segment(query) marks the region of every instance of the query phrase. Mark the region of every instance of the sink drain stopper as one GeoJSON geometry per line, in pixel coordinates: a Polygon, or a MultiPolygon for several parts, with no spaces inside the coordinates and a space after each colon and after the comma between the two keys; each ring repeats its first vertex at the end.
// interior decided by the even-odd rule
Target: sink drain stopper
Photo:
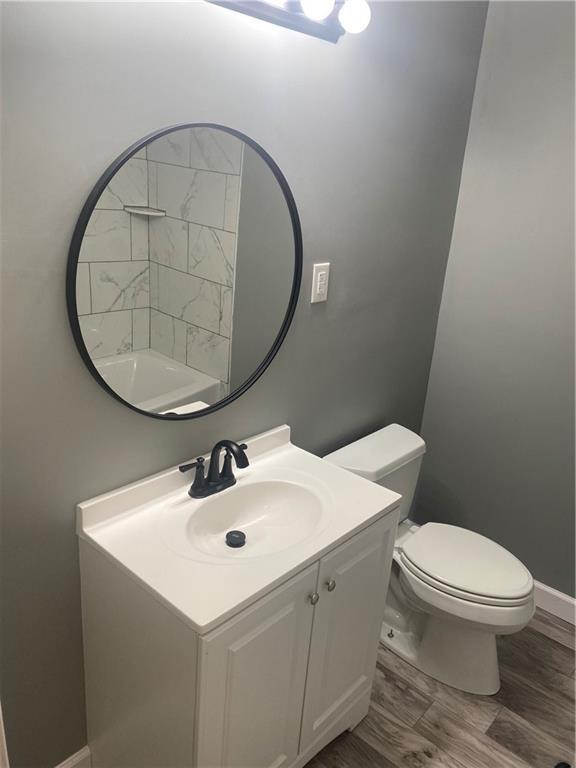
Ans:
{"type": "Polygon", "coordinates": [[[246,541],[246,536],[244,532],[236,530],[232,530],[226,533],[226,543],[228,547],[235,548],[239,548],[245,545],[246,541]]]}

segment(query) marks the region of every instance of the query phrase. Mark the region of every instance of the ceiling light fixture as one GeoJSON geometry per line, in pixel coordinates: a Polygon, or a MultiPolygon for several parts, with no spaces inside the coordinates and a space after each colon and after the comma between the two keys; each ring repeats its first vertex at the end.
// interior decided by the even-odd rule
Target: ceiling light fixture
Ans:
{"type": "Polygon", "coordinates": [[[369,23],[371,18],[371,12],[369,4],[366,0],[346,0],[344,4],[341,8],[338,14],[338,19],[345,31],[354,34],[359,33],[365,30],[369,23]]]}
{"type": "Polygon", "coordinates": [[[329,0],[208,0],[212,4],[219,5],[229,9],[335,43],[345,32],[356,33],[363,31],[367,26],[372,15],[367,0],[329,0]]]}
{"type": "Polygon", "coordinates": [[[323,21],[331,15],[335,6],[335,0],[300,0],[300,4],[305,15],[309,18],[315,21],[323,21]]]}

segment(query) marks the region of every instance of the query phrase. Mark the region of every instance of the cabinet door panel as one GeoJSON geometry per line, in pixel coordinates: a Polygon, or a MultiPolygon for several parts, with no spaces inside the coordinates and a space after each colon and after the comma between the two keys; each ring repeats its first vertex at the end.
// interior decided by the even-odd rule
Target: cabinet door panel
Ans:
{"type": "Polygon", "coordinates": [[[315,564],[217,630],[201,639],[200,684],[200,708],[198,726],[198,768],[277,768],[290,765],[297,757],[311,629],[314,610],[308,597],[316,588],[318,568],[315,564]]]}
{"type": "Polygon", "coordinates": [[[398,514],[394,513],[374,524],[321,560],[318,587],[320,599],[316,607],[310,655],[300,748],[301,753],[326,729],[334,723],[354,700],[370,688],[375,666],[377,649],[391,562],[398,514]],[[336,584],[331,592],[327,586],[332,580],[336,584]]]}

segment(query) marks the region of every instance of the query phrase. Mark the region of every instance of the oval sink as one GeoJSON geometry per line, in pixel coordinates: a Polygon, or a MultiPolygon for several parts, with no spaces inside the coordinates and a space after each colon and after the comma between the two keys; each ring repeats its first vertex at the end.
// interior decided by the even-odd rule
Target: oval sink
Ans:
{"type": "Polygon", "coordinates": [[[315,494],[300,486],[282,481],[263,481],[235,488],[232,492],[207,499],[191,517],[187,526],[187,534],[191,545],[212,556],[252,557],[274,553],[292,546],[309,536],[318,526],[322,517],[322,504],[315,494]],[[226,543],[226,533],[231,530],[241,530],[246,536],[246,544],[241,548],[233,550],[226,543]]]}
{"type": "Polygon", "coordinates": [[[257,481],[237,486],[208,498],[192,509],[184,501],[176,515],[165,516],[162,528],[163,538],[170,548],[187,557],[231,562],[271,555],[291,547],[320,532],[327,522],[327,511],[322,499],[316,491],[299,483],[272,479],[257,481]],[[240,531],[245,534],[246,540],[243,546],[235,548],[226,544],[226,534],[231,531],[240,531]]]}

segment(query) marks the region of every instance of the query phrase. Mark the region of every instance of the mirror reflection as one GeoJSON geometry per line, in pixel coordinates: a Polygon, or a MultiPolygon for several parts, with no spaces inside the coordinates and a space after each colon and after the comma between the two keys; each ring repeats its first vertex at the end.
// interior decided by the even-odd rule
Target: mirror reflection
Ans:
{"type": "Polygon", "coordinates": [[[76,299],[79,325],[84,345],[99,375],[124,400],[139,409],[157,414],[196,412],[219,401],[244,383],[267,356],[282,325],[288,307],[295,269],[295,246],[291,217],[282,189],[267,162],[248,144],[219,128],[193,127],[176,130],[147,144],[116,172],[99,198],[86,228],[78,259],[76,279],[76,299]]]}

